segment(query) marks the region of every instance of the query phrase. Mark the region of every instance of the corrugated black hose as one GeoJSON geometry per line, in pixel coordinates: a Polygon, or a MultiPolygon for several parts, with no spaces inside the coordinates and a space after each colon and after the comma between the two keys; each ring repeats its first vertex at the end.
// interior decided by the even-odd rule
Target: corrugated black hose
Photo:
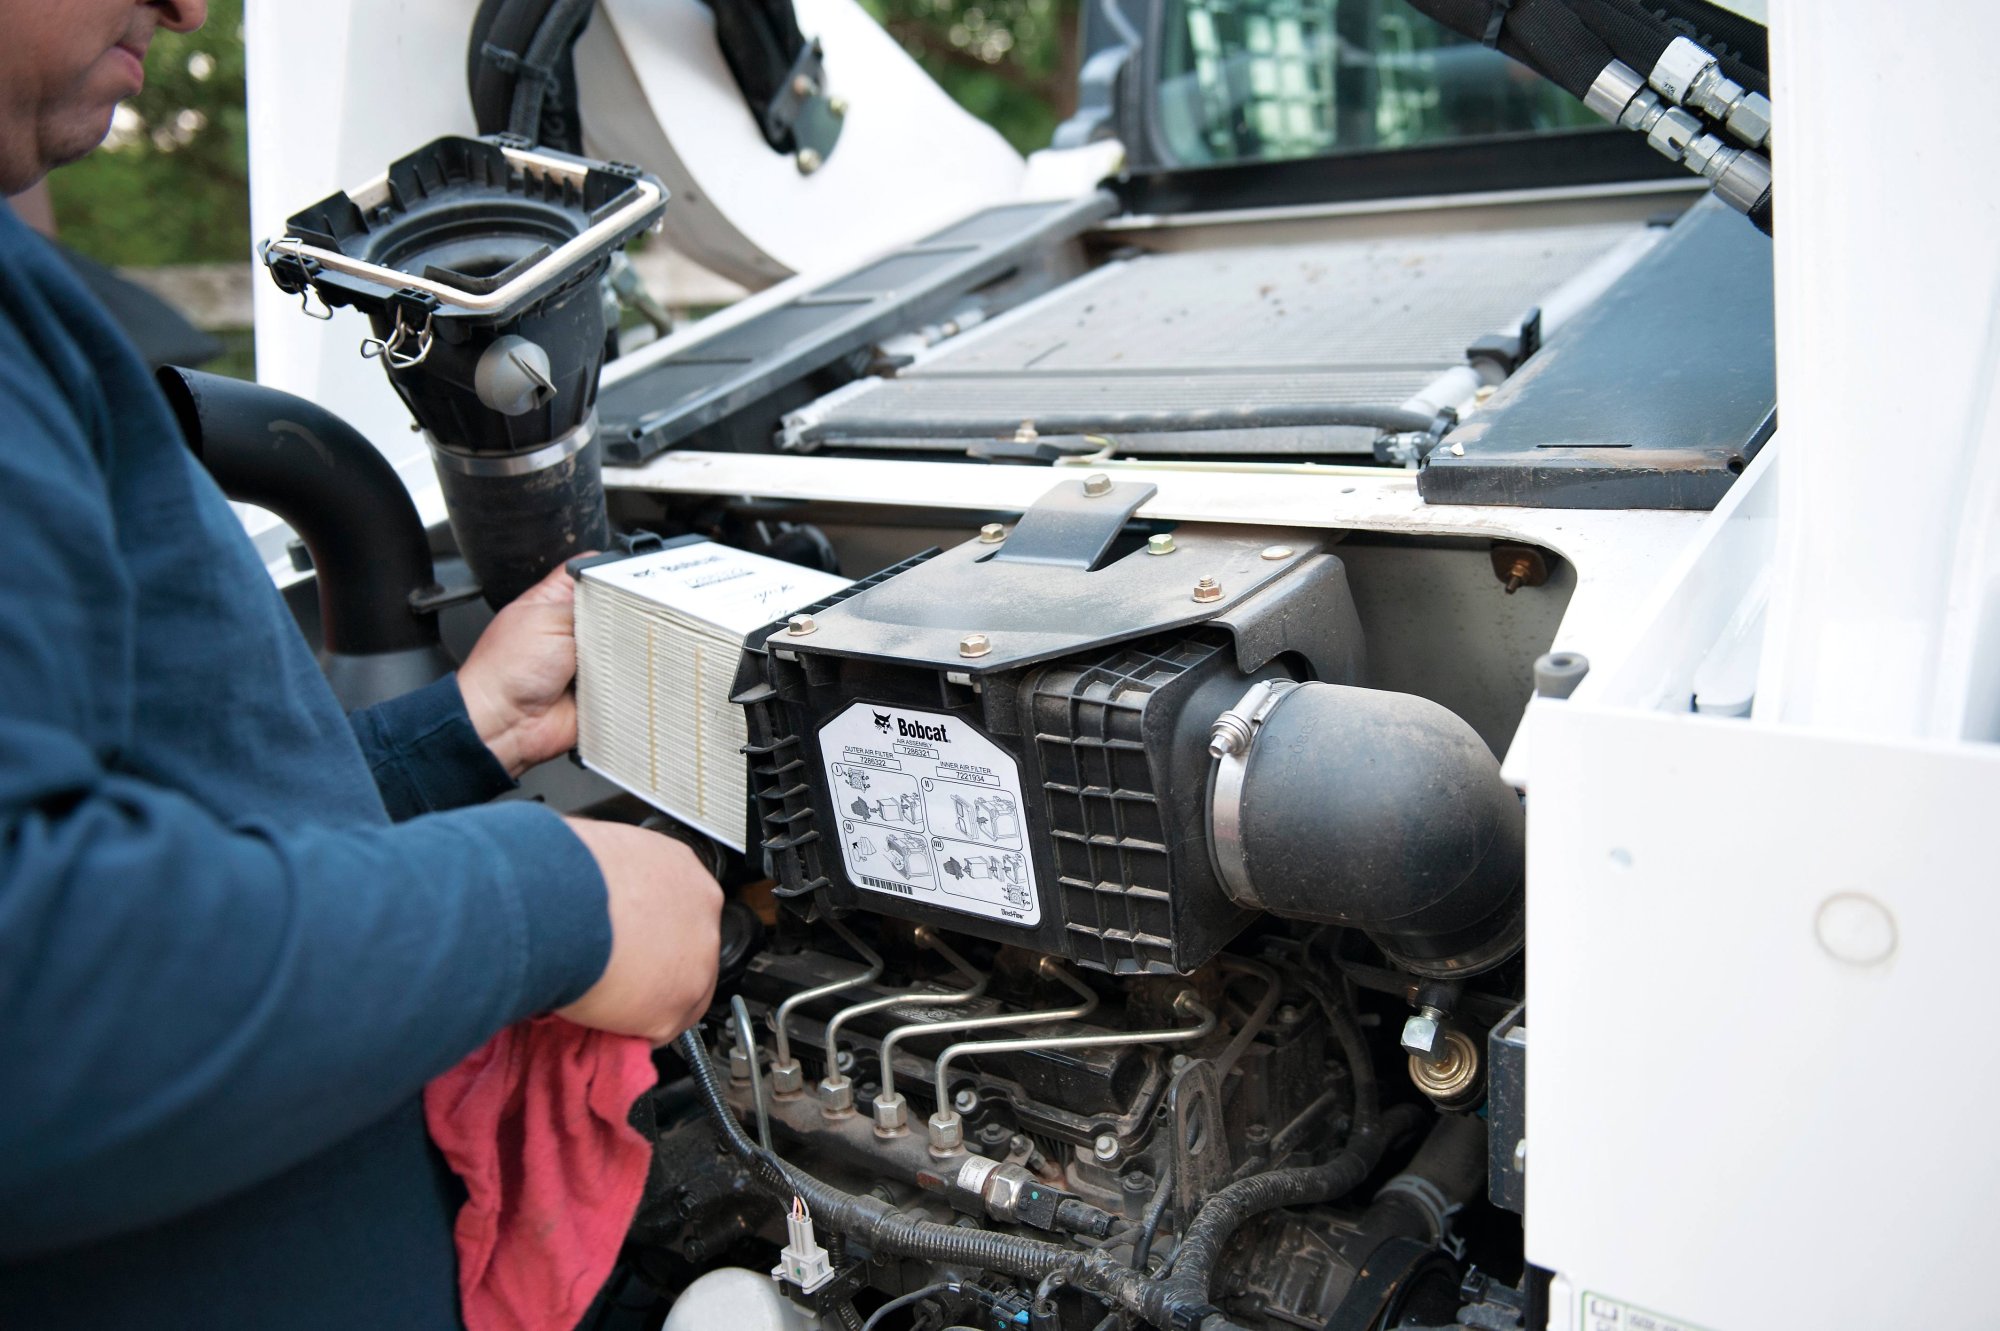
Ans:
{"type": "Polygon", "coordinates": [[[1367,1043],[1350,1010],[1310,977],[1294,973],[1323,1010],[1353,1078],[1354,1106],[1348,1142],[1333,1158],[1321,1165],[1267,1172],[1233,1183],[1210,1197],[1189,1225],[1174,1256],[1173,1272],[1162,1281],[1167,1301],[1196,1305],[1208,1303],[1214,1267],[1231,1238],[1251,1218],[1282,1207],[1330,1202],[1359,1186],[1373,1171],[1389,1143],[1414,1128],[1428,1115],[1417,1106],[1398,1106],[1386,1116],[1379,1111],[1379,1089],[1367,1043]]]}

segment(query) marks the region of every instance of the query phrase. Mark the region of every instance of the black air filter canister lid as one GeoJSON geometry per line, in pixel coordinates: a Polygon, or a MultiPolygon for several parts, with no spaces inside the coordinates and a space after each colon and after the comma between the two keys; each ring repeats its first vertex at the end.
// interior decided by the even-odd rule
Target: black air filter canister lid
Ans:
{"type": "Polygon", "coordinates": [[[458,543],[493,604],[502,604],[560,561],[608,541],[594,410],[608,331],[599,280],[615,251],[659,219],[668,196],[657,179],[635,169],[517,146],[505,140],[446,137],[400,159],[369,184],[331,196],[289,218],[287,235],[264,246],[263,259],[282,290],[365,313],[374,331],[362,354],[380,358],[393,385],[430,439],[458,543]]]}

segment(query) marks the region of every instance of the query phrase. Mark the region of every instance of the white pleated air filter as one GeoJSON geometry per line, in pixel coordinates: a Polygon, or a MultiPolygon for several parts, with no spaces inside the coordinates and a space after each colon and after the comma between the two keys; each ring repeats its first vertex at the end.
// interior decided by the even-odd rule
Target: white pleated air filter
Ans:
{"type": "Polygon", "coordinates": [[[729,696],[746,635],[850,585],[842,578],[703,540],[581,568],[575,598],[579,756],[586,766],[675,818],[738,850],[744,849],[746,799],[745,718],[729,696]]]}

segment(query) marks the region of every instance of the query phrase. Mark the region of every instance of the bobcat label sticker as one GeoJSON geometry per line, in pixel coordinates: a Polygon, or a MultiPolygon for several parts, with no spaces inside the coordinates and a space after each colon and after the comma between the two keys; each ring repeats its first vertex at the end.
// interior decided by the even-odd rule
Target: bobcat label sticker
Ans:
{"type": "Polygon", "coordinates": [[[819,732],[821,754],[838,819],[835,825],[848,878],[861,889],[1028,927],[1039,925],[1041,913],[1033,863],[1025,838],[1024,799],[1017,765],[1010,755],[958,717],[858,702],[828,722],[819,732]]]}

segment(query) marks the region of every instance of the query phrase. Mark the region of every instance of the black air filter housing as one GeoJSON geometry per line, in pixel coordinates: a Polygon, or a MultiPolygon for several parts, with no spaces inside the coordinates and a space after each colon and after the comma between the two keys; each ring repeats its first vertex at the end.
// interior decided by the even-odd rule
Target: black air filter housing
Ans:
{"type": "Polygon", "coordinates": [[[1000,541],[979,540],[884,571],[786,625],[752,636],[738,680],[737,701],[748,708],[754,816],[748,839],[765,847],[781,895],[842,911],[858,908],[1010,943],[1117,974],[1188,972],[1203,964],[1254,917],[1224,892],[1207,845],[1208,728],[1256,679],[1278,676],[1355,684],[1362,671],[1361,635],[1342,565],[1320,532],[1184,525],[1171,531],[1170,553],[1149,553],[1146,529],[1128,521],[1154,487],[1091,480],[1061,484],[1000,541]]]}

